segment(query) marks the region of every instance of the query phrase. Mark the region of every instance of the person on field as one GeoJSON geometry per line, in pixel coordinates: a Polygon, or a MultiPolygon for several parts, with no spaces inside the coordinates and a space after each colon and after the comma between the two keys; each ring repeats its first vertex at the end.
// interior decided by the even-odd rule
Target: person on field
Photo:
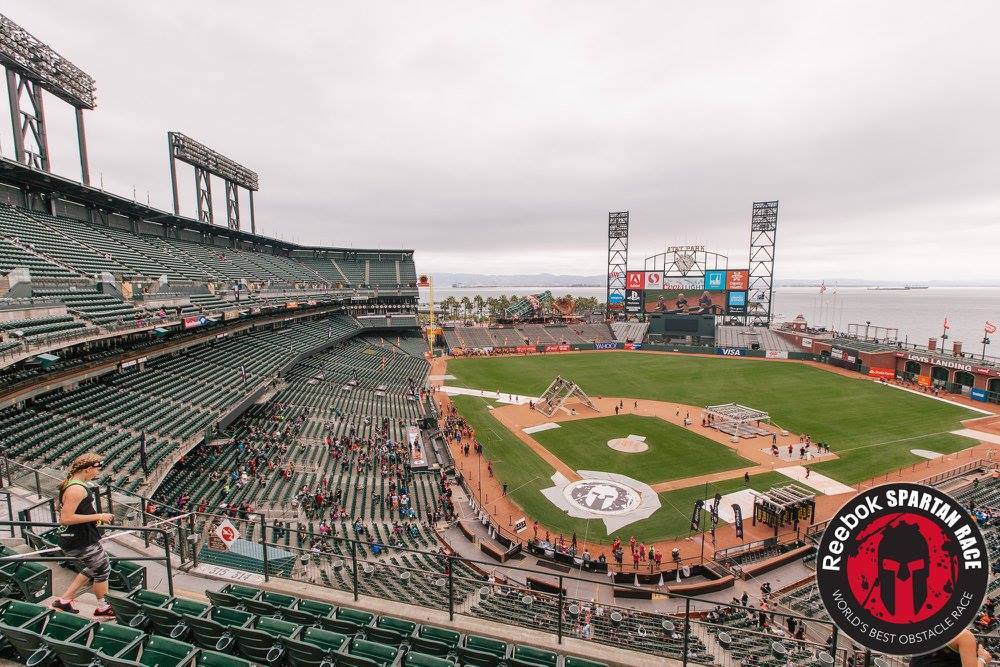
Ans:
{"type": "Polygon", "coordinates": [[[73,605],[73,601],[82,589],[90,582],[92,592],[97,600],[97,607],[94,612],[94,617],[113,617],[114,613],[105,599],[111,567],[108,556],[100,542],[99,523],[111,523],[114,518],[113,514],[96,512],[94,504],[95,493],[87,483],[99,475],[103,467],[102,457],[95,453],[87,453],[75,458],[68,471],[66,479],[59,486],[60,515],[59,522],[62,526],[59,538],[59,546],[65,555],[80,562],[83,567],[63,594],[52,603],[52,608],[72,613],[80,613],[73,605]]]}

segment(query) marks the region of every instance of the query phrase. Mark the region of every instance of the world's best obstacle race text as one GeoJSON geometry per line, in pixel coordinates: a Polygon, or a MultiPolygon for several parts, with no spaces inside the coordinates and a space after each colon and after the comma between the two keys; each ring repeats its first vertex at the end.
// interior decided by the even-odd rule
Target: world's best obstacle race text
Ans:
{"type": "MultiPolygon", "coordinates": [[[[837,518],[837,524],[826,528],[833,536],[821,561],[821,571],[840,572],[846,565],[845,545],[854,543],[856,539],[855,530],[867,518],[885,509],[920,510],[934,515],[949,527],[961,551],[961,568],[965,570],[982,570],[985,566],[983,553],[969,523],[971,517],[961,509],[934,495],[918,489],[886,488],[882,493],[866,495],[851,511],[837,518]]],[[[850,592],[836,589],[832,596],[840,618],[838,622],[842,627],[850,626],[887,645],[905,646],[927,640],[952,628],[975,601],[971,592],[963,592],[949,613],[932,626],[916,632],[892,633],[873,626],[865,620],[867,613],[859,616],[854,607],[853,597],[850,592]]]]}

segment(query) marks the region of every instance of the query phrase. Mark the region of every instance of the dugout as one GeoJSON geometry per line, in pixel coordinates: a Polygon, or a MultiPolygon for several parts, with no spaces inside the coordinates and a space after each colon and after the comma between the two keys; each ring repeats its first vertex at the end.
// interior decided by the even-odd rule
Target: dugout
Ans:
{"type": "Polygon", "coordinates": [[[752,517],[752,526],[760,522],[774,529],[774,535],[777,536],[780,528],[789,525],[797,531],[800,522],[808,520],[811,524],[815,522],[815,495],[803,488],[793,484],[781,486],[776,486],[764,492],[751,491],[754,497],[754,501],[752,517]]]}

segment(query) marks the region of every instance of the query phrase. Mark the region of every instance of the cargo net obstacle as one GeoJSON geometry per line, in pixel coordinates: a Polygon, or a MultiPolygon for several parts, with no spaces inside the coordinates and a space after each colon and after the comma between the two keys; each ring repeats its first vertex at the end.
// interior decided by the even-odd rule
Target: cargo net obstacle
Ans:
{"type": "Polygon", "coordinates": [[[572,399],[597,412],[601,412],[587,395],[575,382],[556,375],[556,377],[534,405],[535,409],[550,418],[560,409],[565,409],[565,404],[572,399]]]}
{"type": "Polygon", "coordinates": [[[758,436],[771,436],[771,431],[761,427],[761,423],[770,423],[770,418],[767,412],[734,403],[707,406],[704,412],[708,426],[730,435],[734,440],[738,438],[752,438],[758,436]]]}

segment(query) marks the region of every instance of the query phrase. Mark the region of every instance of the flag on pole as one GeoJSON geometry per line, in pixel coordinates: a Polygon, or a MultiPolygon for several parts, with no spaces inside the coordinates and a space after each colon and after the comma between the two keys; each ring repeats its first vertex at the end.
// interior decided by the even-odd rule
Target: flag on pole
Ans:
{"type": "Polygon", "coordinates": [[[819,293],[822,294],[828,289],[825,285],[825,280],[821,282],[821,285],[819,289],[819,293]]]}
{"type": "Polygon", "coordinates": [[[946,330],[950,329],[950,326],[948,322],[948,318],[946,316],[943,323],[943,329],[946,330]]]}
{"type": "Polygon", "coordinates": [[[988,321],[985,324],[984,329],[986,333],[991,335],[997,332],[997,326],[992,323],[988,321]]]}

